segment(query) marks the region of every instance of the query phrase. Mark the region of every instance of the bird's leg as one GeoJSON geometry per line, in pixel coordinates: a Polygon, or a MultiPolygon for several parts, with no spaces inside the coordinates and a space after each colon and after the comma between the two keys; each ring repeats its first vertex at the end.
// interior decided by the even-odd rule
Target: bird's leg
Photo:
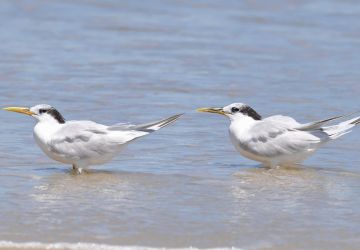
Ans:
{"type": "Polygon", "coordinates": [[[77,174],[81,174],[82,172],[82,168],[77,166],[78,165],[73,164],[72,167],[74,168],[72,168],[74,173],[77,174]]]}

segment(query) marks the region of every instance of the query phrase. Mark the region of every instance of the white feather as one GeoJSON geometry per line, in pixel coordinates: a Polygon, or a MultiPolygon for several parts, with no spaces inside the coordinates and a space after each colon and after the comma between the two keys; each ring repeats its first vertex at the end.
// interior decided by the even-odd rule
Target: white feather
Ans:
{"type": "Polygon", "coordinates": [[[253,160],[261,162],[265,165],[272,167],[284,165],[289,165],[303,161],[328,141],[336,139],[345,134],[350,132],[353,127],[360,123],[360,116],[340,123],[332,126],[323,126],[326,124],[344,116],[333,117],[323,120],[302,124],[291,117],[279,115],[271,116],[264,119],[258,119],[259,115],[247,105],[240,103],[235,103],[222,108],[225,115],[228,116],[231,122],[229,129],[230,137],[232,142],[241,155],[253,160]]]}
{"type": "Polygon", "coordinates": [[[141,137],[155,131],[172,123],[178,119],[181,115],[172,116],[166,119],[151,123],[140,125],[119,124],[112,126],[108,126],[89,121],[68,121],[64,123],[60,123],[48,114],[45,113],[37,115],[38,122],[34,128],[34,137],[40,148],[44,151],[46,155],[55,160],[66,164],[70,164],[79,169],[92,165],[96,165],[106,163],[116,156],[126,144],[137,138],[141,137]]]}

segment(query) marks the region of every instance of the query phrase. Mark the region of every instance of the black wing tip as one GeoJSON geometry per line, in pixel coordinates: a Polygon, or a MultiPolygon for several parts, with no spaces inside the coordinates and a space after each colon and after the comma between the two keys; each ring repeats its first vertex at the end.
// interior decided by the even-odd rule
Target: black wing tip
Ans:
{"type": "Polygon", "coordinates": [[[184,115],[186,113],[179,113],[181,114],[177,114],[170,117],[171,118],[177,119],[184,115]]]}
{"type": "Polygon", "coordinates": [[[183,113],[179,114],[177,114],[165,119],[166,120],[161,121],[163,122],[158,125],[161,127],[161,128],[171,124],[175,122],[177,120],[183,115],[185,114],[183,113]]]}
{"type": "Polygon", "coordinates": [[[162,121],[166,122],[165,121],[175,120],[179,118],[183,115],[185,114],[183,113],[179,114],[177,114],[167,118],[162,121]]]}
{"type": "Polygon", "coordinates": [[[338,115],[340,116],[336,116],[323,120],[322,120],[316,123],[317,124],[325,123],[333,120],[339,119],[344,117],[344,115],[338,115]]]}
{"type": "Polygon", "coordinates": [[[360,124],[360,118],[357,119],[350,124],[352,124],[356,125],[360,124]]]}

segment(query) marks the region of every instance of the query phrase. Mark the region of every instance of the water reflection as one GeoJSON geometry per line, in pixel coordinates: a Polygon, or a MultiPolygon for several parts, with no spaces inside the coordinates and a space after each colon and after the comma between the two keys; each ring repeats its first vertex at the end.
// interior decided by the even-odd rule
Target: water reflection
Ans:
{"type": "Polygon", "coordinates": [[[41,184],[34,187],[36,191],[32,196],[38,202],[51,204],[59,202],[64,202],[65,199],[78,199],[82,200],[87,199],[93,200],[100,196],[104,200],[110,199],[114,202],[124,202],[128,196],[138,188],[137,185],[141,183],[141,180],[146,180],[149,174],[139,174],[128,172],[120,172],[101,170],[87,170],[81,175],[72,174],[71,170],[67,170],[62,173],[56,173],[42,179],[41,184]]]}
{"type": "Polygon", "coordinates": [[[338,207],[345,207],[354,202],[353,198],[356,193],[355,188],[359,187],[358,183],[360,178],[360,174],[341,170],[304,166],[300,166],[295,168],[281,168],[277,169],[257,168],[240,171],[233,175],[234,178],[230,189],[235,202],[243,208],[249,207],[260,209],[278,209],[288,213],[295,209],[300,208],[308,209],[312,206],[314,210],[322,201],[326,197],[327,205],[335,205],[338,207]]]}

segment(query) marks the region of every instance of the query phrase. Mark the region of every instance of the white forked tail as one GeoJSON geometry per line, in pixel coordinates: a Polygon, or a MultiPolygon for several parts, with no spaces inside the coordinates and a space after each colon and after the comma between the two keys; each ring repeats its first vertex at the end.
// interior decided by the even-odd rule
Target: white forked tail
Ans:
{"type": "Polygon", "coordinates": [[[336,125],[323,127],[322,128],[323,131],[328,134],[331,139],[336,139],[350,132],[351,132],[351,128],[352,128],[360,123],[360,116],[354,118],[340,123],[336,125]]]}

